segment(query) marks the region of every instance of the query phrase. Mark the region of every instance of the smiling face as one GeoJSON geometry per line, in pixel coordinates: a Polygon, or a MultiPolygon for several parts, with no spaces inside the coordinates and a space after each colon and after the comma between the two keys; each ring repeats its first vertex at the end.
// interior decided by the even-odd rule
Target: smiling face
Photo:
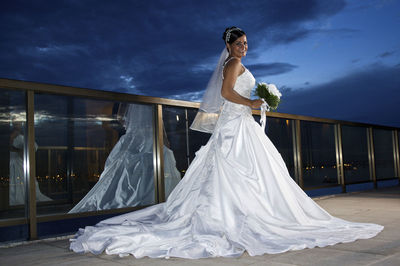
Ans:
{"type": "Polygon", "coordinates": [[[227,43],[230,53],[230,55],[236,57],[240,58],[246,56],[248,48],[247,39],[245,34],[237,39],[231,44],[227,43]]]}

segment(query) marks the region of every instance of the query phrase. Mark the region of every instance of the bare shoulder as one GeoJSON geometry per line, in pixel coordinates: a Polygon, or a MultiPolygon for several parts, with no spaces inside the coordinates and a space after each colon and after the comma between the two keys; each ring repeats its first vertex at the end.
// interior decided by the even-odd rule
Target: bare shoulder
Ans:
{"type": "Polygon", "coordinates": [[[234,68],[240,66],[241,66],[241,62],[239,58],[236,57],[232,57],[228,59],[225,64],[225,68],[232,68],[232,67],[234,68]]]}
{"type": "Polygon", "coordinates": [[[240,74],[242,67],[242,65],[240,59],[235,57],[233,57],[229,59],[230,60],[226,62],[224,69],[224,74],[228,73],[235,73],[236,75],[240,74]]]}

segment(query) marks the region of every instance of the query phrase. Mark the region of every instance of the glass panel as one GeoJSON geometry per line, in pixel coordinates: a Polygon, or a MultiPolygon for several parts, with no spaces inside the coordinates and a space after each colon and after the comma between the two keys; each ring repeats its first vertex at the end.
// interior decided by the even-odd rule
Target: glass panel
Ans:
{"type": "Polygon", "coordinates": [[[149,105],[131,104],[124,104],[107,101],[92,100],[75,97],[48,95],[35,96],[35,123],[36,141],[38,145],[37,167],[36,172],[41,183],[38,203],[38,214],[43,214],[92,211],[142,205],[155,204],[153,153],[153,107],[149,105]]]}
{"type": "MultiPolygon", "coordinates": [[[[190,162],[192,161],[195,156],[195,152],[199,150],[201,146],[205,145],[208,141],[211,135],[212,134],[197,131],[189,129],[188,136],[189,134],[189,158],[190,162]]],[[[187,110],[188,116],[188,122],[189,128],[192,123],[197,113],[197,109],[188,108],[187,110]]]]}
{"type": "Polygon", "coordinates": [[[25,132],[26,115],[25,102],[25,93],[21,91],[16,91],[1,89],[0,98],[0,106],[1,110],[0,115],[0,147],[1,151],[0,164],[0,219],[18,218],[25,216],[25,198],[26,184],[24,175],[23,160],[24,156],[25,132]]]}
{"type": "Polygon", "coordinates": [[[305,187],[313,187],[338,184],[336,164],[335,138],[334,135],[334,125],[314,122],[301,121],[301,146],[303,170],[303,181],[305,187]]]}
{"type": "Polygon", "coordinates": [[[273,143],[280,153],[285,162],[291,176],[295,180],[294,169],[294,161],[293,140],[293,136],[292,132],[293,128],[292,122],[291,120],[276,118],[267,118],[267,122],[265,131],[267,135],[273,143]]]}
{"type": "Polygon", "coordinates": [[[373,129],[373,137],[375,157],[376,177],[378,179],[392,178],[395,176],[394,171],[394,161],[393,148],[392,131],[383,129],[373,129]]]}
{"type": "MultiPolygon", "coordinates": [[[[293,179],[295,179],[294,168],[294,162],[293,139],[292,129],[293,130],[292,120],[283,119],[279,118],[273,118],[267,117],[267,121],[265,129],[266,135],[268,136],[280,153],[285,162],[290,174],[293,179]]],[[[255,116],[257,123],[261,116],[255,116]]]]}
{"type": "Polygon", "coordinates": [[[183,176],[189,164],[187,152],[186,127],[186,113],[185,108],[167,106],[163,106],[164,139],[164,166],[165,196],[167,197],[179,181],[183,176]]]}
{"type": "Polygon", "coordinates": [[[369,167],[368,152],[368,148],[367,129],[362,127],[348,126],[344,125],[342,128],[342,144],[343,156],[344,172],[345,180],[346,184],[365,181],[366,182],[370,180],[369,167]]]}
{"type": "MultiPolygon", "coordinates": [[[[41,184],[41,189],[37,193],[38,214],[50,212],[66,212],[71,208],[72,198],[72,192],[70,184],[72,183],[71,176],[67,176],[67,162],[71,158],[67,158],[68,150],[73,149],[72,142],[68,148],[68,141],[73,141],[73,117],[68,117],[68,111],[73,113],[73,97],[68,97],[41,95],[35,95],[35,141],[38,146],[36,161],[36,174],[38,179],[41,184]]],[[[71,168],[71,162],[68,167],[71,168]]]]}

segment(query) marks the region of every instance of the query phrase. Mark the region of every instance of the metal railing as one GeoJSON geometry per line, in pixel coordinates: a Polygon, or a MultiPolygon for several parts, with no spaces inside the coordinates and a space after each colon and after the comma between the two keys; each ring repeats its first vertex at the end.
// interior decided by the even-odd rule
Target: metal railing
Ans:
{"type": "MultiPolygon", "coordinates": [[[[380,180],[400,180],[399,128],[338,120],[272,112],[268,112],[266,116],[270,119],[285,119],[288,128],[291,128],[292,153],[288,152],[288,158],[293,158],[293,178],[304,190],[341,186],[341,191],[345,192],[348,185],[360,183],[372,183],[376,189],[380,180]],[[360,181],[352,181],[346,180],[346,169],[353,169],[359,167],[355,164],[345,163],[343,145],[343,127],[354,127],[365,131],[368,168],[369,176],[360,181]],[[305,174],[314,171],[326,171],[329,163],[318,165],[314,164],[316,156],[330,152],[322,148],[311,148],[307,152],[304,145],[324,144],[324,130],[330,134],[333,132],[334,145],[329,144],[334,150],[334,162],[329,166],[330,170],[335,170],[336,178],[326,177],[326,184],[311,186],[305,184],[305,174]],[[377,178],[376,157],[374,132],[381,130],[391,133],[391,147],[393,151],[392,165],[393,175],[377,178]],[[317,127],[322,125],[322,129],[313,137],[322,139],[320,142],[313,140],[311,136],[305,136],[302,132],[302,127],[313,130],[313,122],[317,127]],[[310,159],[307,163],[304,156],[305,152],[310,159]]],[[[165,202],[164,179],[164,160],[163,156],[164,136],[163,108],[184,108],[186,118],[186,135],[187,157],[189,157],[188,111],[199,108],[199,103],[145,96],[56,85],[5,79],[0,79],[0,88],[4,91],[19,91],[24,93],[26,117],[26,131],[24,159],[24,172],[27,185],[26,213],[23,218],[0,219],[0,227],[4,227],[25,224],[29,225],[29,238],[34,239],[38,238],[37,229],[37,223],[103,214],[120,213],[135,210],[143,207],[131,207],[87,213],[37,215],[37,209],[36,192],[35,188],[37,179],[35,140],[35,97],[42,95],[54,95],[83,98],[84,99],[114,101],[124,103],[131,103],[148,104],[152,106],[154,115],[153,152],[154,179],[155,189],[155,203],[165,202]]],[[[47,151],[48,156],[47,161],[50,159],[52,150],[59,149],[68,151],[68,146],[57,147],[47,146],[38,148],[47,151]]],[[[72,147],[71,150],[104,150],[104,148],[78,147],[72,147]]],[[[67,169],[67,178],[72,178],[74,173],[67,169]]],[[[252,114],[256,117],[260,115],[260,111],[254,110],[252,114]]],[[[50,161],[46,164],[50,171],[50,161]]]]}

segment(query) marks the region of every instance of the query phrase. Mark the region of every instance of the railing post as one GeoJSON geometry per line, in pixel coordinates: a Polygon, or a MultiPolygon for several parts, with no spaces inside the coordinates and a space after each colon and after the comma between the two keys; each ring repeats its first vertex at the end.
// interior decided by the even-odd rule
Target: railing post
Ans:
{"type": "Polygon", "coordinates": [[[164,168],[163,143],[163,122],[162,105],[157,103],[154,117],[154,139],[153,146],[154,170],[156,202],[159,203],[165,201],[164,168]]]}
{"type": "Polygon", "coordinates": [[[301,139],[300,124],[300,120],[296,119],[297,120],[291,120],[294,122],[294,126],[292,127],[293,143],[294,159],[295,177],[296,181],[302,189],[303,187],[304,189],[303,175],[302,170],[302,166],[301,145],[301,139]]]}
{"type": "Polygon", "coordinates": [[[374,144],[373,135],[373,129],[372,127],[368,127],[367,130],[368,150],[369,168],[370,176],[370,180],[372,180],[374,184],[374,188],[377,188],[377,181],[376,177],[375,160],[374,144]]]}
{"type": "Polygon", "coordinates": [[[26,191],[28,191],[28,198],[25,194],[25,196],[28,200],[29,208],[28,207],[29,230],[29,239],[32,240],[37,239],[37,228],[36,205],[36,175],[35,146],[35,142],[34,119],[34,91],[27,91],[26,94],[26,133],[24,155],[24,164],[25,180],[27,180],[27,184],[26,191]]]}
{"type": "Polygon", "coordinates": [[[185,122],[186,130],[185,128],[186,134],[186,153],[187,163],[187,167],[189,167],[190,163],[190,146],[189,133],[189,129],[188,112],[186,107],[185,110],[185,122]]]}
{"type": "Polygon", "coordinates": [[[344,171],[343,160],[342,139],[342,135],[341,124],[338,123],[334,125],[335,141],[336,160],[336,164],[338,180],[341,185],[343,194],[344,193],[346,193],[346,187],[344,171]]]}
{"type": "MultiPolygon", "coordinates": [[[[75,123],[73,118],[74,110],[74,102],[72,97],[68,97],[67,100],[67,117],[68,115],[67,124],[67,143],[66,162],[67,166],[66,177],[67,184],[68,202],[72,204],[74,204],[73,193],[73,178],[74,166],[73,161],[75,141],[74,139],[75,123]]],[[[49,176],[51,176],[51,174],[49,171],[49,176]]]]}
{"type": "Polygon", "coordinates": [[[398,132],[397,130],[393,130],[392,132],[393,146],[394,163],[395,173],[395,177],[399,178],[399,185],[400,183],[400,170],[399,145],[398,136],[398,132]]]}

